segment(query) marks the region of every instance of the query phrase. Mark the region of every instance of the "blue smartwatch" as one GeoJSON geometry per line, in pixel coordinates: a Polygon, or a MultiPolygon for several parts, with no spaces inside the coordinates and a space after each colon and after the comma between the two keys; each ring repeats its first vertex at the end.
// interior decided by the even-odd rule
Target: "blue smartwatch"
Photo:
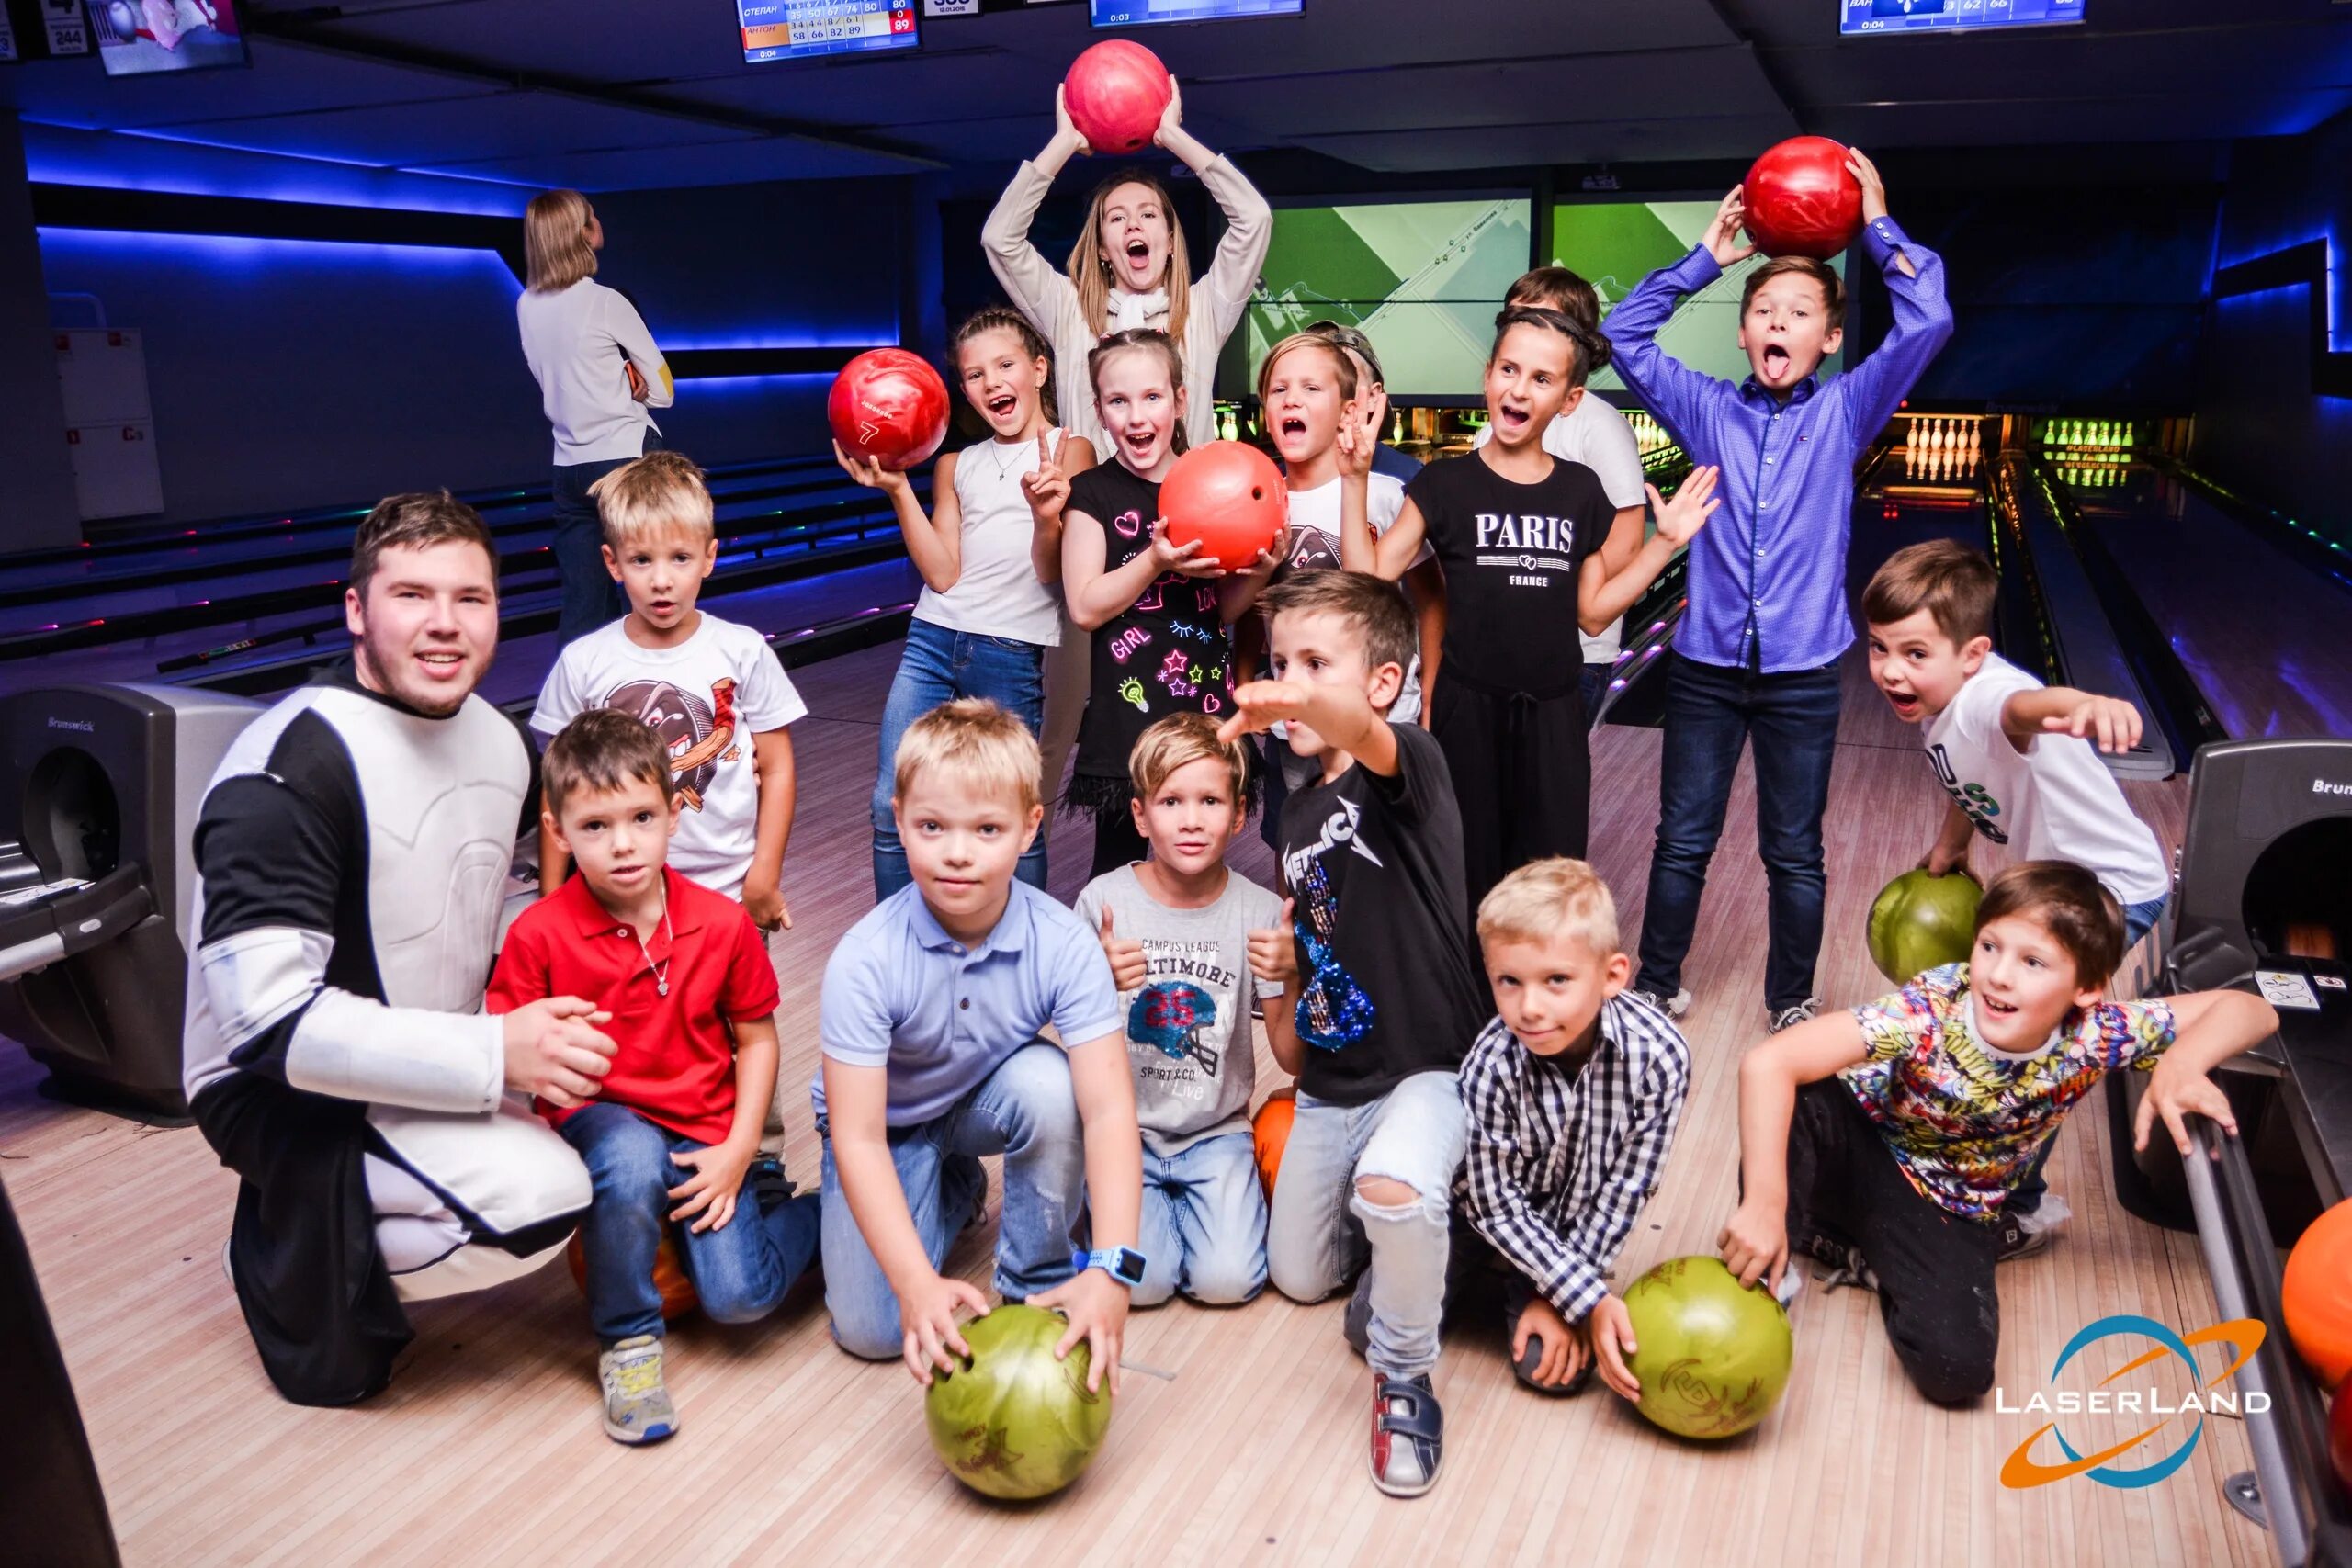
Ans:
{"type": "Polygon", "coordinates": [[[1072,1250],[1071,1264],[1074,1270],[1080,1272],[1091,1268],[1102,1268],[1114,1280],[1131,1289],[1139,1287],[1144,1280],[1146,1262],[1144,1256],[1131,1247],[1120,1247],[1103,1250],[1091,1251],[1072,1250]]]}

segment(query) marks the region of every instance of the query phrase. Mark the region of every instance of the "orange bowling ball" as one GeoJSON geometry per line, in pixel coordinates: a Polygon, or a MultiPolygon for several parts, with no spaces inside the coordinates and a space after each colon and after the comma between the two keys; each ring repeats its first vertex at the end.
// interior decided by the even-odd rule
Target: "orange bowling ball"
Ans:
{"type": "Polygon", "coordinates": [[[2295,1349],[2323,1384],[2332,1389],[2346,1382],[2352,1369],[2352,1198],[2336,1202],[2309,1225],[2292,1247],[2283,1274],[2282,1303],[2286,1327],[2295,1349]]]}
{"type": "MultiPolygon", "coordinates": [[[[662,1301],[661,1314],[665,1321],[673,1321],[698,1308],[698,1296],[683,1266],[673,1239],[665,1224],[659,1245],[652,1277],[662,1301]]],[[[584,1295],[586,1289],[586,1263],[582,1237],[575,1232],[566,1248],[566,1258],[572,1276],[584,1295]]]]}
{"type": "Polygon", "coordinates": [[[1296,1099],[1295,1088],[1286,1087],[1274,1091],[1253,1116],[1252,1128],[1256,1164],[1267,1196],[1271,1200],[1295,1112],[1296,1099]]]}
{"type": "Polygon", "coordinates": [[[1191,449],[1173,461],[1159,489],[1160,512],[1169,523],[1169,540],[1179,547],[1197,539],[1202,542],[1201,558],[1214,560],[1229,571],[1246,570],[1275,540],[1286,522],[1287,496],[1281,470],[1262,450],[1240,442],[1221,440],[1191,449]]]}

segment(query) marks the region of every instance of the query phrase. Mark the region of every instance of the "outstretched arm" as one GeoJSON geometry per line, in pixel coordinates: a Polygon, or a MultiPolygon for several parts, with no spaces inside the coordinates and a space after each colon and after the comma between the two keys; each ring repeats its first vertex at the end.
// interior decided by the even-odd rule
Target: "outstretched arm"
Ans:
{"type": "Polygon", "coordinates": [[[1090,151],[1070,122],[1057,88],[1057,131],[1035,158],[1023,162],[984,223],[980,239],[993,275],[1015,305],[1058,349],[1082,333],[1091,343],[1072,283],[1035,248],[1029,236],[1034,219],[1054,179],[1071,156],[1090,151]]]}
{"type": "Polygon", "coordinates": [[[1667,355],[1655,341],[1684,295],[1701,290],[1719,278],[1726,268],[1754,253],[1754,245],[1740,245],[1737,236],[1744,217],[1743,192],[1736,186],[1724,199],[1702,241],[1682,261],[1651,274],[1609,313],[1602,328],[1614,351],[1612,363],[1631,390],[1695,457],[1694,434],[1702,428],[1707,400],[1729,389],[1727,386],[1667,355]]]}
{"type": "Polygon", "coordinates": [[[1679,488],[1672,502],[1663,501],[1655,486],[1645,487],[1657,515],[1657,528],[1620,571],[1610,573],[1605,548],[1587,557],[1579,571],[1578,616],[1581,630],[1595,636],[1623,614],[1687,544],[1720,503],[1712,498],[1720,472],[1711,466],[1694,468],[1679,488]]]}
{"type": "Polygon", "coordinates": [[[1776,1287],[1788,1258],[1786,1225],[1788,1140],[1799,1086],[1825,1078],[1867,1059],[1868,1051],[1860,1023],[1852,1013],[1839,1010],[1792,1027],[1751,1049],[1740,1061],[1738,1094],[1742,1198],[1718,1242],[1725,1264],[1747,1286],[1762,1279],[1776,1287]]]}
{"type": "Polygon", "coordinates": [[[1195,173],[1223,212],[1227,225],[1210,265],[1194,288],[1195,304],[1208,308],[1220,341],[1233,331],[1253,292],[1272,239],[1272,211],[1265,199],[1228,159],[1214,152],[1182,127],[1181,90],[1171,75],[1170,101],[1155,140],[1195,173]]]}
{"type": "Polygon", "coordinates": [[[1884,275],[1894,323],[1877,348],[1837,380],[1849,402],[1853,437],[1857,446],[1876,437],[1952,333],[1953,321],[1940,257],[1906,236],[1887,212],[1884,189],[1873,164],[1859,152],[1852,150],[1849,168],[1864,186],[1864,220],[1860,243],[1884,275]]]}

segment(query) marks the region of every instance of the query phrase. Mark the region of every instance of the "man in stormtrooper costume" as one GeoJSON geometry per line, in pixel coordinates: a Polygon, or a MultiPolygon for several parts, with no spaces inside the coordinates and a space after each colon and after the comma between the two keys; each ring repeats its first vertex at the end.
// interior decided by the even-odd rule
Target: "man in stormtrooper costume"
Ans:
{"type": "Polygon", "coordinates": [[[197,953],[190,968],[183,1069],[196,1119],[217,1155],[242,1178],[228,1252],[229,1272],[265,1368],[284,1396],[301,1404],[348,1404],[379,1391],[412,1335],[401,1303],[477,1290],[527,1273],[555,1255],[590,1203],[590,1178],[576,1154],[527,1107],[527,1095],[571,1106],[594,1096],[614,1048],[590,1002],[560,997],[495,1018],[481,1011],[517,831],[537,817],[537,758],[518,726],[473,693],[494,654],[498,618],[495,545],[478,514],[445,493],[394,496],[379,504],[356,533],[345,606],[354,655],[264,713],[234,743],[211,782],[195,832],[197,953]]]}

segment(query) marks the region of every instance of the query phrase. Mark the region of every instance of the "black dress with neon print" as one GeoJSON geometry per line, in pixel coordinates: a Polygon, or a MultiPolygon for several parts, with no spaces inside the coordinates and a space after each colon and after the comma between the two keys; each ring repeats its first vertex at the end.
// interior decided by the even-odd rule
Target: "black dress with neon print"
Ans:
{"type": "MultiPolygon", "coordinates": [[[[1128,760],[1137,738],[1154,721],[1181,711],[1223,714],[1230,703],[1230,642],[1219,612],[1216,582],[1170,571],[1155,578],[1132,606],[1092,632],[1088,705],[1080,734],[1076,764],[1065,807],[1090,816],[1126,811],[1131,795],[1128,760]]],[[[1159,514],[1159,489],[1114,459],[1074,478],[1069,507],[1100,522],[1105,539],[1104,570],[1116,570],[1150,549],[1152,525],[1159,514]]]]}

